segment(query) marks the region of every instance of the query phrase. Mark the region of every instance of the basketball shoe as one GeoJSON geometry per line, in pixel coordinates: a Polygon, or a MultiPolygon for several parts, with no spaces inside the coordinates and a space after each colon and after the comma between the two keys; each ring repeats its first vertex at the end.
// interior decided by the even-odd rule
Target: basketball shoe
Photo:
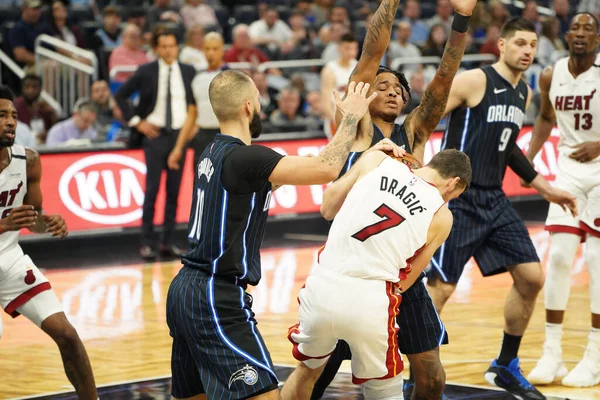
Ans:
{"type": "Polygon", "coordinates": [[[588,346],[581,361],[577,365],[562,381],[563,385],[571,387],[588,387],[600,384],[600,349],[592,345],[588,345],[588,346]]]}
{"type": "Polygon", "coordinates": [[[562,361],[562,352],[560,348],[557,348],[545,342],[543,349],[541,358],[538,361],[536,366],[529,374],[527,378],[530,383],[535,384],[549,384],[555,381],[559,381],[567,375],[568,369],[562,361]]]}
{"type": "Polygon", "coordinates": [[[512,396],[520,400],[546,400],[546,397],[541,393],[524,377],[520,368],[519,359],[515,358],[510,362],[509,366],[499,365],[496,360],[493,360],[489,368],[484,375],[487,382],[492,385],[503,389],[510,393],[512,396]]]}

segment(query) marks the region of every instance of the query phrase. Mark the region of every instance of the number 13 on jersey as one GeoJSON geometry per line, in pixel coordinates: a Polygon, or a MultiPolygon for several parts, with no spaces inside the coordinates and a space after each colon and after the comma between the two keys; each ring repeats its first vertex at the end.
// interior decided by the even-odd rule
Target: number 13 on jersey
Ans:
{"type": "Polygon", "coordinates": [[[188,239],[192,241],[199,241],[201,231],[203,211],[204,199],[204,190],[201,189],[197,189],[196,198],[196,203],[194,209],[194,215],[193,220],[194,222],[192,226],[188,235],[188,239]]]}

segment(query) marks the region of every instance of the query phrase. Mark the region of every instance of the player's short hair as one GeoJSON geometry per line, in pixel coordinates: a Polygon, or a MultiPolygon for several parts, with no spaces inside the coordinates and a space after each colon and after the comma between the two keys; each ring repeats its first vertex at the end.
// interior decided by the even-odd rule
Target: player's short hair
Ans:
{"type": "Polygon", "coordinates": [[[470,160],[467,154],[461,151],[453,149],[447,149],[435,154],[427,166],[437,171],[441,177],[445,179],[459,177],[460,179],[459,185],[464,186],[466,191],[470,186],[472,177],[472,172],[470,160]]]}
{"type": "Polygon", "coordinates": [[[501,30],[501,37],[505,39],[511,38],[516,32],[521,31],[532,32],[538,34],[535,25],[529,20],[525,18],[519,17],[515,17],[506,22],[503,26],[501,30]]]}
{"type": "Polygon", "coordinates": [[[12,101],[14,101],[14,94],[11,89],[7,86],[3,85],[0,85],[0,99],[12,101]]]}
{"type": "Polygon", "coordinates": [[[112,16],[121,16],[120,11],[120,9],[116,6],[108,5],[110,6],[105,7],[103,11],[103,17],[112,16]]]}
{"type": "Polygon", "coordinates": [[[247,73],[237,70],[224,70],[215,77],[210,84],[209,89],[209,99],[215,115],[219,121],[229,121],[237,118],[240,112],[240,107],[252,94],[251,90],[254,85],[252,78],[247,73]]]}
{"type": "Polygon", "coordinates": [[[410,99],[412,98],[410,87],[409,83],[406,77],[402,72],[396,71],[393,70],[385,66],[380,66],[378,69],[376,76],[377,75],[384,73],[390,73],[397,77],[401,85],[406,92],[408,96],[408,99],[404,98],[404,95],[402,96],[405,103],[410,99]]]}
{"type": "Polygon", "coordinates": [[[597,31],[598,32],[600,33],[600,23],[597,17],[593,14],[589,12],[579,12],[573,16],[570,23],[572,24],[576,17],[580,15],[587,15],[593,19],[595,23],[597,31]]]}
{"type": "Polygon", "coordinates": [[[346,33],[342,35],[340,39],[340,43],[351,43],[358,42],[355,36],[351,33],[346,33]]]}

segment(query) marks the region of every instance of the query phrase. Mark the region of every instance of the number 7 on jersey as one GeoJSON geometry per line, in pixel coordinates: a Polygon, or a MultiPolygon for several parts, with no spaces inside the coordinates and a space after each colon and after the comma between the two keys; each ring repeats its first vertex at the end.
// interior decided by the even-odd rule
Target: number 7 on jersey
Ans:
{"type": "Polygon", "coordinates": [[[368,226],[357,232],[352,237],[362,242],[366,241],[367,239],[384,231],[397,226],[404,222],[405,218],[385,204],[382,204],[373,212],[378,216],[385,219],[368,226]]]}

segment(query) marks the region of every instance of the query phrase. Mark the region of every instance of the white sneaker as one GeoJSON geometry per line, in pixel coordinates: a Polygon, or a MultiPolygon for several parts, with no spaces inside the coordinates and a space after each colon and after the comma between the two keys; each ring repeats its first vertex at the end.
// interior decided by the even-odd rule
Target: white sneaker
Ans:
{"type": "Polygon", "coordinates": [[[582,359],[572,371],[561,381],[564,386],[575,387],[591,387],[600,384],[600,349],[587,348],[582,359]]]}
{"type": "Polygon", "coordinates": [[[541,358],[538,361],[536,366],[529,374],[527,378],[530,383],[534,385],[538,384],[549,384],[555,381],[559,381],[569,373],[567,368],[561,359],[561,350],[556,350],[552,347],[545,344],[543,350],[541,358]]]}

